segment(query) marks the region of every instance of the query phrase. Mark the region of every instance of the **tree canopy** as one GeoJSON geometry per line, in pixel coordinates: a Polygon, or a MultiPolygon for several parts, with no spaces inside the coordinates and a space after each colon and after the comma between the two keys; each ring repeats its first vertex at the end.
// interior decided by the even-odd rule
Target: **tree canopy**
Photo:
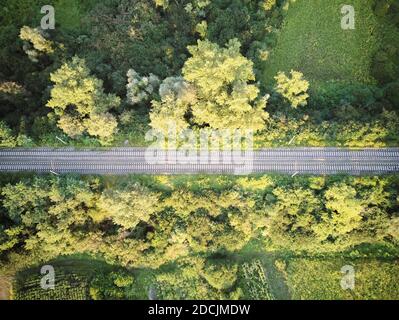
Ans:
{"type": "Polygon", "coordinates": [[[117,122],[113,114],[107,113],[110,109],[119,107],[120,102],[120,98],[112,94],[108,94],[104,93],[103,82],[90,74],[84,59],[74,57],[71,61],[62,65],[58,70],[51,74],[51,81],[55,84],[51,90],[51,99],[47,102],[47,106],[53,109],[56,115],[60,117],[58,125],[64,132],[72,138],[74,138],[86,132],[90,135],[99,137],[103,141],[110,139],[116,130],[117,122]]]}

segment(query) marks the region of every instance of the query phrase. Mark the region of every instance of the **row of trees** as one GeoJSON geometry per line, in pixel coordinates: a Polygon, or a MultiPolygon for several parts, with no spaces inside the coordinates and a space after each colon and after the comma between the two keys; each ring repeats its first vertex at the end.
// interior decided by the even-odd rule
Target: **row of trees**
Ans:
{"type": "Polygon", "coordinates": [[[201,191],[192,191],[184,187],[165,190],[147,187],[133,180],[122,186],[106,186],[96,178],[82,180],[71,177],[57,178],[46,178],[42,177],[24,180],[3,186],[1,192],[2,197],[0,242],[3,260],[17,265],[22,262],[29,264],[31,259],[48,259],[63,254],[71,254],[81,252],[100,253],[110,261],[129,266],[155,268],[166,263],[191,254],[214,254],[220,252],[234,252],[241,249],[252,239],[257,238],[267,243],[267,249],[287,249],[312,253],[341,251],[366,243],[398,243],[398,200],[396,192],[399,183],[395,177],[374,178],[304,178],[298,183],[289,182],[282,178],[267,179],[268,183],[264,185],[264,179],[250,178],[233,181],[227,189],[217,190],[205,185],[201,191]]]}
{"type": "MultiPolygon", "coordinates": [[[[133,69],[128,70],[127,99],[128,103],[135,105],[148,102],[155,97],[160,98],[152,100],[152,109],[150,113],[151,127],[165,134],[173,126],[180,132],[192,125],[199,127],[207,126],[213,129],[250,129],[256,132],[264,129],[268,115],[265,110],[269,95],[260,96],[260,90],[254,83],[253,63],[240,53],[240,44],[237,39],[232,39],[224,49],[206,40],[188,48],[192,57],[185,62],[183,69],[183,76],[169,77],[161,82],[156,75],[141,76],[133,69]]],[[[104,94],[103,82],[91,75],[84,60],[76,57],[51,74],[51,80],[54,84],[47,106],[54,109],[55,113],[59,118],[57,125],[71,138],[77,138],[86,132],[90,135],[99,138],[102,143],[106,143],[116,132],[118,121],[109,111],[120,106],[120,99],[112,94],[104,94]]],[[[301,73],[292,71],[290,78],[281,72],[276,78],[277,83],[276,91],[289,101],[293,108],[306,105],[308,96],[307,92],[309,85],[301,73]]]]}

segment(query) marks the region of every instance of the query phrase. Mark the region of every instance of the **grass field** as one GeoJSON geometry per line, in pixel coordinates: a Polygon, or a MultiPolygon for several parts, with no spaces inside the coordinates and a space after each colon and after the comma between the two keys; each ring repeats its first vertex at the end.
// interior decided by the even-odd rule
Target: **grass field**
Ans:
{"type": "Polygon", "coordinates": [[[285,17],[282,28],[278,35],[276,47],[272,49],[269,60],[265,63],[264,78],[266,86],[274,83],[273,77],[280,71],[288,72],[292,69],[303,72],[306,79],[310,80],[313,87],[332,80],[341,81],[367,83],[373,83],[374,79],[369,74],[372,58],[379,46],[379,26],[372,10],[370,0],[353,0],[349,1],[339,0],[297,0],[290,4],[285,17]],[[341,7],[345,4],[353,5],[355,9],[355,30],[342,30],[341,25],[341,7]]]}
{"type": "Polygon", "coordinates": [[[4,14],[4,21],[1,21],[0,24],[20,26],[21,25],[26,24],[32,27],[40,26],[40,22],[44,14],[41,13],[41,7],[45,5],[52,5],[55,10],[56,29],[58,26],[65,31],[78,31],[82,29],[82,20],[89,10],[95,6],[96,2],[95,0],[28,0],[22,1],[6,0],[0,11],[2,18],[4,14]]]}
{"type": "MultiPolygon", "coordinates": [[[[286,299],[301,300],[392,300],[399,299],[399,262],[393,258],[353,258],[344,256],[316,257],[302,257],[294,256],[287,252],[279,252],[269,253],[256,250],[251,253],[245,250],[229,257],[239,265],[237,282],[235,288],[239,287],[242,291],[240,299],[261,300],[286,299]],[[354,290],[344,290],[341,286],[341,281],[344,275],[341,271],[342,266],[353,266],[355,273],[354,290]]],[[[70,257],[64,257],[50,263],[56,270],[56,283],[55,290],[44,290],[40,288],[40,280],[42,276],[39,267],[28,269],[18,273],[15,279],[13,294],[13,299],[20,300],[83,300],[90,299],[90,282],[95,273],[112,271],[114,267],[94,259],[70,257]]],[[[228,296],[212,289],[193,267],[184,264],[180,266],[173,263],[156,270],[146,269],[137,269],[133,272],[135,280],[133,285],[125,293],[124,299],[148,299],[148,291],[150,287],[155,287],[157,299],[226,299],[228,296]]]]}
{"type": "Polygon", "coordinates": [[[103,271],[112,270],[113,267],[102,262],[86,257],[75,256],[66,258],[61,257],[46,264],[53,266],[55,271],[55,286],[54,290],[50,289],[42,289],[40,283],[43,276],[40,271],[42,266],[30,268],[17,273],[15,277],[13,288],[13,299],[18,300],[85,300],[90,299],[89,290],[90,284],[90,280],[96,272],[103,271]]]}
{"type": "Polygon", "coordinates": [[[321,260],[315,259],[300,259],[289,260],[287,270],[287,283],[291,294],[291,298],[297,300],[385,300],[395,300],[399,299],[399,266],[398,261],[386,261],[374,259],[362,260],[354,260],[339,258],[321,260]],[[354,267],[355,274],[354,290],[343,290],[341,287],[341,280],[343,276],[341,269],[344,265],[350,265],[354,267]]]}

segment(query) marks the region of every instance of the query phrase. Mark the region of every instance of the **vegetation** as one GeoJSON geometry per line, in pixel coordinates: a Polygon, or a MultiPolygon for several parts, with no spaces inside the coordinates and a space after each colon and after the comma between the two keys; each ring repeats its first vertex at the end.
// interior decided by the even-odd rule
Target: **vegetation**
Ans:
{"type": "Polygon", "coordinates": [[[247,262],[242,265],[243,278],[245,287],[247,294],[246,296],[252,299],[257,300],[274,300],[273,294],[271,292],[270,288],[265,271],[260,260],[255,260],[251,262],[247,262]]]}
{"type": "Polygon", "coordinates": [[[394,1],[354,1],[356,25],[354,30],[342,30],[340,23],[342,17],[340,0],[334,0],[325,5],[316,1],[292,0],[271,1],[223,0],[154,1],[109,0],[99,3],[89,0],[80,2],[57,0],[53,4],[56,8],[56,30],[39,29],[42,0],[31,0],[25,6],[6,0],[0,38],[1,47],[0,100],[2,106],[1,119],[14,135],[21,137],[18,143],[25,146],[61,145],[60,136],[67,144],[76,146],[121,145],[146,145],[145,134],[151,128],[166,132],[172,124],[179,133],[187,128],[250,129],[256,132],[256,147],[288,145],[369,147],[394,146],[398,144],[398,86],[399,62],[397,58],[399,33],[397,26],[398,7],[394,1]]]}
{"type": "Polygon", "coordinates": [[[74,138],[82,134],[86,129],[88,134],[99,137],[101,141],[112,136],[117,126],[116,120],[108,111],[112,108],[118,107],[120,103],[120,99],[114,95],[108,95],[104,94],[102,86],[102,81],[90,76],[89,71],[86,66],[84,61],[75,56],[70,64],[64,64],[61,68],[51,75],[51,79],[55,84],[51,91],[51,98],[46,105],[55,110],[55,114],[59,116],[58,126],[69,136],[74,138]]]}
{"type": "Polygon", "coordinates": [[[292,298],[303,300],[365,300],[398,300],[398,266],[397,261],[390,261],[366,260],[362,259],[358,260],[345,260],[338,258],[334,259],[319,260],[309,259],[294,259],[288,263],[287,272],[287,280],[292,294],[292,298]],[[353,265],[355,272],[355,286],[353,290],[342,290],[340,286],[342,277],[341,268],[348,264],[353,265]],[[302,272],[305,268],[306,272],[302,272]]]}
{"type": "MultiPolygon", "coordinates": [[[[103,0],[52,0],[3,0],[0,15],[0,148],[63,146],[146,146],[149,142],[145,138],[150,129],[166,135],[174,130],[177,135],[188,129],[207,134],[212,130],[253,130],[255,148],[291,146],[397,147],[399,142],[399,6],[396,0],[351,0],[355,11],[355,29],[343,30],[341,25],[343,1],[273,0],[103,0]],[[41,30],[41,6],[52,4],[55,8],[55,30],[41,30]]],[[[0,275],[15,276],[15,299],[145,299],[149,298],[174,299],[388,299],[398,298],[399,182],[398,176],[364,177],[333,176],[329,177],[272,175],[235,177],[219,176],[140,176],[108,177],[63,175],[56,176],[0,175],[0,275]],[[39,266],[49,262],[59,269],[57,290],[48,292],[40,288],[39,266]],[[345,290],[340,287],[341,267],[352,264],[357,274],[355,290],[345,290]]]]}
{"type": "MultiPolygon", "coordinates": [[[[94,177],[79,178],[68,176],[64,177],[34,177],[18,179],[8,184],[5,178],[2,189],[1,242],[3,272],[9,274],[54,259],[61,255],[88,254],[93,257],[101,257],[110,264],[142,270],[154,269],[156,281],[151,277],[145,286],[160,284],[157,293],[166,298],[176,297],[171,288],[181,287],[181,298],[237,298],[246,296],[255,299],[272,299],[274,294],[259,262],[241,261],[250,257],[246,252],[254,241],[259,243],[258,248],[250,253],[287,252],[288,257],[297,255],[333,257],[353,251],[353,258],[394,259],[398,253],[398,231],[388,227],[397,223],[398,205],[397,193],[399,181],[397,176],[378,177],[299,177],[293,180],[283,176],[223,177],[164,177],[132,176],[119,179],[94,177]],[[196,296],[190,290],[193,281],[204,288],[196,296]],[[188,276],[188,283],[180,275],[180,271],[188,276]],[[367,252],[373,246],[382,248],[367,252]]],[[[91,284],[91,298],[128,298],[134,296],[129,290],[136,285],[136,275],[110,274],[99,278],[91,284]]],[[[365,284],[365,297],[374,298],[365,284]]],[[[389,280],[395,274],[391,274],[388,267],[386,276],[389,280]]],[[[289,281],[297,281],[287,277],[288,286],[296,286],[289,281]]]]}

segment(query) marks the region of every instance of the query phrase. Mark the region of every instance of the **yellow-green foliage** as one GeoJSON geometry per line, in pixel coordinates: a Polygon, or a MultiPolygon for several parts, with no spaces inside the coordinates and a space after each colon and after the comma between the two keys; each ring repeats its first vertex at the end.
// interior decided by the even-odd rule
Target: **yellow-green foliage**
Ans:
{"type": "Polygon", "coordinates": [[[65,133],[74,138],[82,134],[86,131],[89,135],[97,137],[103,142],[109,140],[116,131],[117,126],[117,122],[114,116],[106,112],[120,105],[120,98],[112,94],[104,94],[102,81],[90,75],[90,72],[86,65],[84,60],[75,56],[71,61],[62,65],[60,69],[51,74],[51,81],[55,83],[51,91],[51,98],[46,105],[53,109],[59,117],[58,125],[65,133]],[[70,106],[74,108],[74,112],[71,112],[70,106]]]}
{"type": "Polygon", "coordinates": [[[124,275],[115,274],[115,278],[114,283],[117,287],[122,288],[132,285],[134,281],[134,279],[132,276],[128,276],[124,275]]]}
{"type": "Polygon", "coordinates": [[[218,216],[222,214],[224,209],[231,207],[239,208],[243,210],[251,210],[254,205],[254,201],[247,199],[246,202],[238,192],[231,191],[220,194],[210,191],[205,191],[197,194],[183,190],[176,190],[172,195],[164,200],[163,205],[167,207],[172,207],[176,213],[182,216],[187,216],[192,212],[202,209],[206,210],[211,216],[218,216]]]}
{"type": "Polygon", "coordinates": [[[207,22],[208,21],[204,20],[203,21],[197,24],[195,29],[198,34],[199,34],[202,39],[205,39],[207,34],[207,22]]]}
{"type": "Polygon", "coordinates": [[[30,42],[32,44],[34,49],[42,53],[49,54],[53,53],[54,51],[53,44],[50,40],[45,39],[40,29],[38,28],[31,28],[27,26],[23,26],[20,31],[20,37],[22,40],[30,42]]]}
{"type": "Polygon", "coordinates": [[[115,133],[118,125],[116,118],[112,114],[108,113],[104,113],[100,114],[91,114],[90,118],[84,119],[83,123],[89,135],[97,137],[103,141],[108,138],[115,133]]]}
{"type": "Polygon", "coordinates": [[[5,229],[0,229],[0,244],[4,255],[12,262],[13,268],[28,265],[34,261],[56,257],[61,254],[91,253],[100,255],[108,261],[126,266],[155,268],[177,259],[199,254],[217,254],[222,251],[234,254],[250,245],[252,240],[257,239],[264,250],[275,250],[281,249],[310,254],[337,253],[365,244],[393,246],[397,243],[396,193],[398,181],[395,177],[338,177],[327,177],[321,181],[300,176],[293,180],[282,176],[261,178],[262,186],[257,185],[258,180],[239,180],[245,187],[236,182],[237,178],[224,177],[214,189],[212,180],[200,180],[201,191],[188,183],[198,177],[170,177],[166,188],[157,184],[158,178],[135,177],[114,180],[113,184],[100,183],[98,178],[88,177],[82,180],[74,177],[41,177],[3,186],[1,190],[3,212],[11,224],[5,229]],[[263,183],[268,183],[270,187],[264,188],[263,183]]]}
{"type": "Polygon", "coordinates": [[[219,261],[215,263],[206,263],[203,268],[201,272],[202,277],[204,277],[210,285],[216,289],[221,290],[226,290],[232,287],[235,283],[237,279],[237,275],[238,267],[236,264],[225,264],[219,261]]]}
{"type": "Polygon", "coordinates": [[[276,5],[276,0],[263,0],[261,4],[264,10],[269,11],[276,5]]]}
{"type": "Polygon", "coordinates": [[[328,251],[339,251],[366,242],[375,242],[382,241],[388,234],[388,230],[393,230],[389,227],[393,221],[385,208],[389,195],[385,190],[385,182],[377,179],[368,179],[364,180],[360,179],[351,185],[344,183],[336,183],[324,188],[324,192],[320,194],[321,185],[314,185],[314,178],[311,182],[315,190],[295,187],[285,188],[278,187],[273,190],[274,197],[267,197],[271,200],[267,205],[266,210],[268,214],[265,231],[266,235],[271,238],[273,243],[277,248],[288,247],[295,250],[328,251]]]}
{"type": "Polygon", "coordinates": [[[288,100],[293,108],[297,108],[299,106],[307,106],[307,100],[309,96],[307,92],[309,88],[309,82],[304,79],[301,72],[291,70],[291,77],[286,76],[285,72],[279,72],[275,79],[277,81],[276,90],[279,93],[288,100]]]}
{"type": "Polygon", "coordinates": [[[12,132],[10,128],[2,121],[0,121],[0,147],[15,147],[17,143],[17,142],[16,138],[12,135],[12,132]]]}
{"type": "Polygon", "coordinates": [[[192,299],[207,300],[212,299],[217,300],[230,299],[234,300],[239,299],[242,295],[242,291],[238,288],[231,290],[230,287],[234,285],[235,279],[235,267],[225,267],[225,270],[229,270],[233,272],[233,274],[226,274],[227,278],[225,283],[222,279],[216,279],[214,283],[218,283],[217,287],[226,285],[230,290],[221,290],[212,286],[202,275],[204,271],[204,266],[205,262],[203,258],[195,257],[195,256],[188,259],[183,259],[178,261],[177,266],[174,270],[166,272],[162,272],[156,276],[159,298],[166,300],[173,299],[192,299]]]}
{"type": "Polygon", "coordinates": [[[362,212],[364,209],[363,203],[361,199],[357,198],[357,193],[355,188],[344,185],[334,185],[325,192],[326,204],[326,208],[330,210],[334,215],[328,217],[331,221],[333,230],[330,231],[333,236],[345,234],[359,227],[362,217],[362,212]]]}
{"type": "Polygon", "coordinates": [[[264,121],[269,115],[263,110],[266,107],[267,97],[259,97],[259,89],[254,85],[247,82],[255,80],[253,69],[253,63],[240,54],[240,44],[237,39],[233,39],[227,44],[226,48],[221,48],[217,45],[206,40],[204,41],[199,40],[196,46],[189,46],[188,49],[192,56],[186,62],[183,68],[183,72],[184,78],[195,86],[197,93],[198,100],[192,107],[193,119],[198,125],[208,124],[215,129],[252,129],[256,131],[261,130],[264,126],[264,121]]]}
{"type": "Polygon", "coordinates": [[[174,132],[175,129],[177,133],[179,133],[188,128],[189,124],[187,122],[184,118],[187,111],[187,104],[176,100],[172,96],[167,96],[161,101],[152,101],[152,105],[153,109],[151,113],[150,112],[151,127],[164,134],[165,137],[169,136],[169,132],[174,132]]]}
{"type": "Polygon", "coordinates": [[[167,8],[169,4],[169,0],[154,0],[156,6],[157,6],[161,7],[165,9],[167,8]]]}
{"type": "Polygon", "coordinates": [[[386,299],[391,300],[395,300],[399,299],[399,265],[397,261],[360,260],[354,261],[350,260],[338,259],[313,260],[311,259],[294,259],[289,261],[287,271],[287,282],[293,299],[308,300],[350,300],[354,299],[359,300],[382,300],[386,299]],[[345,274],[341,272],[341,268],[347,265],[353,266],[355,273],[355,285],[354,290],[344,290],[341,286],[341,280],[345,274]]]}
{"type": "Polygon", "coordinates": [[[248,177],[240,178],[237,180],[237,184],[242,188],[245,190],[252,191],[260,191],[265,189],[273,185],[273,182],[271,178],[267,176],[263,176],[259,178],[252,178],[248,177]]]}
{"type": "Polygon", "coordinates": [[[150,192],[145,188],[138,185],[132,185],[125,191],[106,190],[99,199],[98,204],[98,209],[102,212],[104,217],[111,218],[115,221],[115,223],[127,229],[133,228],[141,221],[147,222],[152,214],[157,210],[158,199],[159,195],[150,192]]]}

